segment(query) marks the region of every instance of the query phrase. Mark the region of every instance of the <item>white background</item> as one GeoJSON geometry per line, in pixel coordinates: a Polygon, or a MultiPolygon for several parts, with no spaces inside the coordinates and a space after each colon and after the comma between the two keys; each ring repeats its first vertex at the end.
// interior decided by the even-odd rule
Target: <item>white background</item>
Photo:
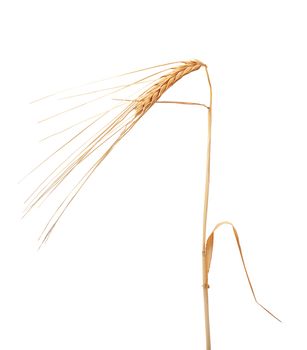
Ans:
{"type": "MultiPolygon", "coordinates": [[[[208,64],[214,89],[214,114],[212,154],[212,181],[210,197],[209,230],[220,220],[231,220],[237,227],[249,272],[259,300],[284,321],[280,324],[260,309],[253,301],[230,229],[221,229],[217,236],[210,279],[210,305],[213,349],[307,349],[306,330],[307,294],[306,273],[307,146],[306,67],[306,13],[304,1],[169,1],[31,1],[12,1],[1,7],[1,151],[0,348],[4,350],[131,349],[204,349],[204,333],[201,276],[201,241],[206,133],[206,117],[202,108],[170,105],[154,107],[102,165],[64,216],[44,249],[36,251],[39,227],[36,214],[21,222],[22,201],[39,179],[17,186],[17,181],[45,155],[37,141],[39,137],[29,101],[55,91],[114,74],[170,61],[197,58],[208,64]]],[[[174,86],[172,97],[207,102],[207,92],[203,87],[204,73],[200,71],[178,83],[178,96],[174,86]]]]}

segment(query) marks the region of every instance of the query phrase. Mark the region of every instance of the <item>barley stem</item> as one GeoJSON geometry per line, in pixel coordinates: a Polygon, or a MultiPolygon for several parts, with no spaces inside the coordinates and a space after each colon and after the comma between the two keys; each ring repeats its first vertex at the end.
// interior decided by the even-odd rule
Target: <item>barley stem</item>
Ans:
{"type": "Polygon", "coordinates": [[[206,165],[205,186],[204,204],[203,223],[203,237],[202,260],[203,282],[204,310],[205,322],[206,346],[206,350],[211,350],[210,324],[209,313],[209,304],[208,287],[209,289],[208,280],[208,267],[206,261],[206,235],[207,227],[208,205],[209,194],[210,174],[210,167],[211,145],[211,137],[212,115],[212,88],[207,66],[205,66],[206,73],[210,91],[210,102],[208,112],[208,124],[207,147],[206,165]]]}

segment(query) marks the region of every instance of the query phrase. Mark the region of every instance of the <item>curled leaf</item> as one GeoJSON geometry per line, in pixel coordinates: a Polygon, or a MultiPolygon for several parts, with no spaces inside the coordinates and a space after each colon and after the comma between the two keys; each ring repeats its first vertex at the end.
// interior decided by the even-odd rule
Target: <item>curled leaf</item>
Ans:
{"type": "Polygon", "coordinates": [[[210,268],[212,257],[214,243],[214,239],[215,231],[220,227],[224,225],[230,225],[232,228],[236,241],[239,251],[241,259],[245,272],[249,285],[255,301],[258,305],[273,317],[280,322],[282,321],[278,318],[266,308],[261,304],[258,301],[255,294],[246,266],[244,259],[242,250],[238,234],[236,229],[233,224],[227,221],[225,221],[217,224],[214,228],[212,232],[208,237],[207,242],[206,240],[205,261],[207,277],[207,282],[208,280],[208,276],[210,268]]]}

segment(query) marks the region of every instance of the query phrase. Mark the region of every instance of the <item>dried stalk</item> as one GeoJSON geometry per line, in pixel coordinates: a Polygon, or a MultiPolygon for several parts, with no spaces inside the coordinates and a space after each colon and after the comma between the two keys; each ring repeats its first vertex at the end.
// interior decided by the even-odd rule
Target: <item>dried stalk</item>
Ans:
{"type": "Polygon", "coordinates": [[[210,327],[208,291],[209,286],[208,281],[208,270],[206,256],[206,236],[207,226],[208,208],[209,196],[210,174],[211,148],[211,141],[212,119],[212,87],[207,67],[206,65],[205,69],[208,82],[209,86],[210,95],[210,99],[208,113],[208,118],[207,122],[208,126],[207,137],[207,147],[206,168],[205,175],[206,173],[205,184],[205,191],[203,221],[203,239],[202,260],[203,282],[204,311],[205,317],[206,350],[211,350],[211,342],[210,327]]]}
{"type": "MultiPolygon", "coordinates": [[[[55,169],[33,192],[26,201],[27,206],[26,213],[34,207],[40,204],[53,193],[70,174],[86,159],[99,150],[108,141],[112,141],[110,146],[104,151],[61,203],[45,227],[41,235],[41,245],[46,242],[55,226],[67,208],[96,169],[125,135],[130,131],[155,103],[173,103],[203,106],[208,109],[207,122],[208,128],[205,173],[205,185],[203,219],[202,254],[202,272],[204,305],[206,349],[211,350],[210,324],[209,313],[208,276],[213,252],[214,234],[217,228],[225,224],[231,225],[234,234],[251,291],[257,304],[279,321],[275,316],[257,301],[245,264],[237,232],[233,225],[228,222],[218,223],[207,239],[207,222],[209,197],[212,115],[212,87],[207,66],[198,60],[190,60],[192,61],[175,62],[149,68],[150,69],[163,67],[162,71],[151,74],[130,84],[117,86],[112,88],[102,89],[66,97],[70,98],[108,90],[111,92],[53,115],[43,120],[49,120],[113,94],[138,84],[148,83],[149,79],[155,78],[154,83],[144,89],[135,99],[119,99],[127,105],[105,126],[78,148],[55,169]],[[184,76],[201,68],[204,67],[209,87],[209,106],[200,103],[171,101],[160,101],[161,96],[172,86],[184,76]]],[[[86,119],[56,133],[52,136],[62,133],[74,126],[81,124],[87,121],[91,121],[87,126],[75,135],[38,166],[40,166],[53,156],[75,140],[88,129],[94,125],[113,109],[86,119]]],[[[148,70],[144,69],[124,74],[122,76],[148,70]]],[[[51,94],[44,98],[49,98],[56,94],[51,94]]]]}

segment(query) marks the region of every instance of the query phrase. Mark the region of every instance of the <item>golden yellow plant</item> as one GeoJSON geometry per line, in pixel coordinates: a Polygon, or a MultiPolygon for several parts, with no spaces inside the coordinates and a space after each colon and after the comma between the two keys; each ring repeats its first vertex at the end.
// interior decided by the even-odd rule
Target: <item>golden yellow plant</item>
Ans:
{"type": "MultiPolygon", "coordinates": [[[[221,225],[230,225],[233,231],[250,288],[257,304],[279,321],[275,316],[257,301],[244,261],[238,234],[234,226],[229,222],[222,222],[216,225],[207,239],[207,221],[209,194],[210,174],[212,111],[212,88],[207,65],[198,60],[174,62],[156,66],[120,75],[119,77],[140,73],[145,71],[161,69],[131,83],[119,85],[112,88],[104,88],[67,97],[83,96],[103,92],[103,94],[90,100],[44,119],[43,121],[49,120],[97,101],[107,96],[113,96],[115,92],[122,91],[132,86],[142,85],[141,91],[136,97],[129,99],[116,99],[122,103],[56,133],[57,135],[76,125],[87,122],[86,126],[74,135],[43,162],[38,167],[76,140],[102,118],[116,109],[121,108],[120,112],[115,114],[108,123],[98,130],[94,135],[90,134],[90,137],[67,158],[56,167],[40,184],[26,200],[26,213],[49,197],[76,168],[93,154],[98,152],[98,158],[90,167],[60,204],[44,228],[40,237],[40,246],[46,242],[55,226],[67,208],[91,175],[119,142],[136,124],[155,103],[171,103],[197,105],[207,108],[208,135],[207,140],[207,153],[205,169],[205,185],[203,219],[202,255],[203,287],[206,345],[207,350],[211,350],[208,291],[209,287],[208,278],[213,249],[215,232],[221,225]],[[180,79],[189,74],[200,69],[204,69],[209,88],[209,105],[194,102],[160,101],[161,96],[180,79]],[[108,148],[99,154],[99,150],[109,141],[108,148]]],[[[54,96],[50,95],[45,98],[54,96]]]]}

